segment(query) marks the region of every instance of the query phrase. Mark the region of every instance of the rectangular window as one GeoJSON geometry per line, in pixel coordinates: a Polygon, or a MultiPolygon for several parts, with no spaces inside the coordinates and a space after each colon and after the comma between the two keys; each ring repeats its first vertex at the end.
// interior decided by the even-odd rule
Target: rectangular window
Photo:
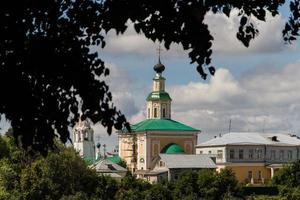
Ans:
{"type": "Polygon", "coordinates": [[[165,108],[163,108],[163,118],[167,117],[165,116],[166,112],[165,113],[165,108]]]}
{"type": "Polygon", "coordinates": [[[262,149],[257,149],[257,153],[256,151],[257,155],[257,158],[260,159],[262,158],[262,149]]]}
{"type": "Polygon", "coordinates": [[[223,159],[223,151],[221,150],[217,150],[217,158],[219,159],[223,159]]]}
{"type": "Polygon", "coordinates": [[[262,179],[262,175],[261,171],[258,171],[258,179],[262,179]]]}
{"type": "Polygon", "coordinates": [[[275,150],[271,150],[271,160],[275,160],[275,154],[276,154],[275,150]]]}
{"type": "Polygon", "coordinates": [[[230,157],[229,155],[230,159],[234,159],[234,149],[230,149],[230,157]]]}
{"type": "Polygon", "coordinates": [[[293,156],[292,154],[293,154],[292,150],[289,150],[288,153],[288,160],[290,160],[294,157],[293,156]]]}
{"type": "Polygon", "coordinates": [[[253,149],[249,149],[249,154],[248,155],[249,159],[253,159],[253,149]]]}
{"type": "Polygon", "coordinates": [[[252,171],[248,171],[248,179],[251,180],[252,178],[252,171]]]}
{"type": "Polygon", "coordinates": [[[203,151],[200,151],[200,154],[203,154],[203,151]]]}
{"type": "Polygon", "coordinates": [[[243,149],[239,149],[239,159],[243,159],[244,157],[244,150],[243,149]]]}
{"type": "Polygon", "coordinates": [[[154,118],[157,118],[157,108],[154,108],[154,118]]]}
{"type": "Polygon", "coordinates": [[[282,160],[284,159],[284,150],[280,150],[279,159],[282,160]]]}

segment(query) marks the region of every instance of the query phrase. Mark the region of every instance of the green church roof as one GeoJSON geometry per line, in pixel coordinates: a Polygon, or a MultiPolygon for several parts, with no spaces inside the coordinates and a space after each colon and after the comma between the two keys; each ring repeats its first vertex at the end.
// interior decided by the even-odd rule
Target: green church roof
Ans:
{"type": "Polygon", "coordinates": [[[116,156],[108,157],[106,159],[111,161],[116,164],[122,163],[121,162],[122,160],[118,155],[114,155],[116,156]]]}
{"type": "Polygon", "coordinates": [[[177,144],[172,143],[166,146],[162,149],[161,153],[172,154],[180,154],[184,153],[184,151],[181,146],[180,146],[177,144]]]}
{"type": "Polygon", "coordinates": [[[83,159],[87,165],[90,165],[94,163],[95,161],[95,159],[91,157],[83,157],[83,159]]]}
{"type": "Polygon", "coordinates": [[[148,101],[157,100],[172,100],[168,93],[163,91],[154,91],[152,92],[148,95],[148,96],[146,100],[148,101]]]}
{"type": "MultiPolygon", "coordinates": [[[[200,131],[191,127],[181,123],[170,119],[147,119],[133,125],[131,125],[132,132],[154,131],[172,131],[176,132],[181,131],[191,132],[195,132],[200,131]]],[[[123,132],[128,132],[125,130],[123,130],[123,132]]]]}

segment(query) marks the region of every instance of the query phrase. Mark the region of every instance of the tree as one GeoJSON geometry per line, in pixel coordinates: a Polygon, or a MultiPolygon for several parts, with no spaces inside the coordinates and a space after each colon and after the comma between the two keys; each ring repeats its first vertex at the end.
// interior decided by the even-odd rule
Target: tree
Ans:
{"type": "Polygon", "coordinates": [[[215,187],[215,181],[216,177],[215,173],[217,172],[210,170],[201,170],[198,175],[198,179],[197,181],[199,193],[199,196],[204,198],[205,199],[209,199],[207,198],[215,196],[215,195],[217,191],[219,189],[215,187]]]}
{"type": "Polygon", "coordinates": [[[141,179],[138,179],[131,174],[129,172],[121,181],[117,192],[115,196],[115,199],[126,200],[134,200],[145,199],[145,197],[144,192],[150,189],[151,188],[151,184],[141,179]]]}
{"type": "Polygon", "coordinates": [[[118,163],[117,164],[126,169],[127,169],[127,163],[124,159],[120,159],[122,160],[118,163]]]}
{"type": "Polygon", "coordinates": [[[41,157],[25,168],[22,172],[20,180],[21,190],[24,196],[22,197],[25,199],[60,199],[64,195],[75,195],[76,192],[82,191],[89,197],[94,193],[97,186],[98,180],[96,172],[88,169],[86,165],[82,159],[76,154],[75,150],[70,148],[66,148],[61,150],[61,152],[55,152],[51,153],[45,158],[41,157]]]}
{"type": "Polygon", "coordinates": [[[284,185],[290,187],[298,187],[300,184],[300,161],[298,160],[294,162],[285,166],[277,172],[276,173],[273,178],[272,181],[273,184],[278,185],[284,185]]]}
{"type": "MultiPolygon", "coordinates": [[[[5,136],[0,136],[0,140],[4,141],[10,150],[8,155],[0,159],[0,200],[24,200],[28,199],[32,200],[37,199],[74,199],[103,199],[108,200],[113,199],[119,187],[117,181],[107,176],[99,176],[95,171],[90,169],[74,149],[65,147],[58,141],[56,145],[59,149],[49,152],[48,156],[44,157],[40,155],[35,155],[33,158],[31,154],[21,153],[25,150],[16,148],[11,137],[5,136]],[[19,158],[25,155],[32,159],[24,159],[29,162],[25,162],[19,158]]],[[[0,148],[0,155],[2,155],[2,148],[0,148]]]]}
{"type": "Polygon", "coordinates": [[[242,197],[241,192],[241,188],[238,183],[233,172],[229,169],[224,168],[218,173],[212,170],[207,170],[205,169],[198,172],[192,171],[187,171],[182,173],[179,177],[174,183],[173,195],[174,199],[184,199],[188,200],[203,199],[210,199],[214,200],[225,199],[234,199],[234,197],[242,197]]]}
{"type": "Polygon", "coordinates": [[[186,171],[181,174],[174,184],[173,196],[175,200],[184,199],[188,200],[199,199],[197,198],[198,194],[198,183],[197,185],[198,176],[197,172],[193,171],[186,171]]]}
{"type": "Polygon", "coordinates": [[[115,180],[108,176],[100,176],[97,183],[97,187],[95,193],[91,196],[93,196],[93,199],[97,200],[101,199],[102,200],[114,200],[115,198],[115,196],[119,188],[119,185],[116,180],[115,180]]]}
{"type": "Polygon", "coordinates": [[[275,174],[272,180],[272,183],[279,186],[280,194],[283,197],[287,197],[285,198],[293,200],[296,199],[300,199],[300,161],[298,160],[294,162],[285,166],[276,173],[275,174]]]}
{"type": "Polygon", "coordinates": [[[167,186],[167,184],[163,184],[157,183],[158,184],[153,184],[151,188],[150,189],[145,191],[145,200],[170,200],[172,199],[171,192],[167,186]]]}
{"type": "Polygon", "coordinates": [[[4,157],[8,157],[9,153],[9,150],[6,142],[1,136],[0,139],[0,159],[2,159],[4,157]]]}
{"type": "MultiPolygon", "coordinates": [[[[112,97],[108,87],[102,79],[110,73],[102,60],[94,53],[90,52],[90,46],[105,47],[105,36],[108,31],[115,30],[119,34],[123,34],[127,29],[126,23],[129,19],[134,23],[135,31],[154,41],[161,41],[168,50],[172,43],[181,44],[185,50],[188,50],[191,63],[196,63],[198,71],[203,79],[206,79],[208,72],[213,75],[215,71],[214,67],[210,65],[211,59],[213,38],[203,20],[206,13],[210,11],[223,13],[229,17],[232,9],[239,9],[240,23],[237,37],[247,48],[251,40],[257,36],[259,31],[251,21],[249,16],[253,16],[262,21],[265,20],[267,10],[274,16],[278,14],[278,8],[284,4],[285,0],[238,1],[226,0],[222,1],[212,0],[208,1],[200,0],[181,1],[177,0],[154,1],[140,0],[116,0],[104,1],[80,0],[74,1],[68,0],[46,1],[32,0],[20,1],[1,1],[0,8],[0,89],[3,94],[0,99],[0,113],[4,113],[7,119],[11,122],[16,140],[23,147],[30,147],[45,154],[54,146],[53,139],[57,136],[65,143],[69,138],[68,126],[73,126],[81,113],[83,119],[88,118],[94,123],[99,122],[106,127],[110,135],[113,127],[120,130],[123,126],[130,128],[124,116],[112,103],[112,97]]],[[[290,4],[291,10],[291,16],[283,32],[284,38],[287,42],[295,41],[299,28],[299,0],[292,0],[290,4]]]]}
{"type": "Polygon", "coordinates": [[[20,176],[20,168],[12,163],[6,158],[4,158],[0,160],[0,198],[1,200],[5,200],[20,199],[21,196],[20,191],[20,182],[19,184],[20,176]]]}
{"type": "Polygon", "coordinates": [[[228,199],[228,197],[233,197],[231,196],[240,197],[242,196],[241,188],[240,185],[239,185],[234,173],[231,169],[225,168],[226,169],[221,169],[221,170],[216,176],[216,183],[215,187],[217,188],[217,193],[216,191],[215,196],[218,197],[214,199],[218,199],[221,197],[225,199],[228,199]]]}

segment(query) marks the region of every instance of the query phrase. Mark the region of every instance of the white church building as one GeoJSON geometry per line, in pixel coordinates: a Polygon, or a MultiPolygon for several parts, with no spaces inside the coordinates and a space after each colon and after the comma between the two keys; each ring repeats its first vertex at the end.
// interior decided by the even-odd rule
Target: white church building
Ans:
{"type": "Polygon", "coordinates": [[[73,142],[74,148],[78,151],[80,156],[82,157],[87,161],[91,162],[91,163],[95,161],[96,157],[95,152],[94,133],[93,129],[91,127],[89,122],[85,120],[83,121],[80,120],[76,125],[74,128],[73,135],[73,142]]]}

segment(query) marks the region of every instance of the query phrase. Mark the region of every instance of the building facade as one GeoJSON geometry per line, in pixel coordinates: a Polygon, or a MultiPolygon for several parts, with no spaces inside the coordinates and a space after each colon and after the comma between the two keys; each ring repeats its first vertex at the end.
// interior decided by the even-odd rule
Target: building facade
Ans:
{"type": "Polygon", "coordinates": [[[143,174],[143,178],[147,180],[152,183],[159,182],[165,179],[169,181],[176,180],[182,172],[187,171],[193,170],[194,171],[198,171],[204,169],[209,169],[214,170],[216,169],[216,165],[213,159],[209,155],[189,154],[177,154],[163,153],[158,155],[155,159],[154,165],[152,170],[143,174]]]}
{"type": "Polygon", "coordinates": [[[300,158],[300,140],[295,135],[279,134],[246,133],[229,133],[200,144],[196,146],[196,154],[205,154],[214,155],[216,158],[216,162],[219,169],[226,167],[230,168],[234,171],[239,182],[248,183],[265,183],[272,178],[275,172],[285,164],[292,162],[300,158]]]}
{"type": "Polygon", "coordinates": [[[153,168],[154,160],[158,155],[172,145],[177,145],[181,147],[186,154],[195,154],[195,147],[197,143],[197,135],[200,131],[191,127],[171,119],[171,104],[172,100],[169,94],[165,90],[165,78],[161,75],[165,68],[160,61],[153,67],[156,73],[153,79],[153,85],[151,93],[147,96],[147,115],[145,120],[131,126],[132,131],[130,133],[126,130],[119,132],[119,156],[126,161],[128,166],[133,172],[137,170],[150,170],[153,168]]]}

